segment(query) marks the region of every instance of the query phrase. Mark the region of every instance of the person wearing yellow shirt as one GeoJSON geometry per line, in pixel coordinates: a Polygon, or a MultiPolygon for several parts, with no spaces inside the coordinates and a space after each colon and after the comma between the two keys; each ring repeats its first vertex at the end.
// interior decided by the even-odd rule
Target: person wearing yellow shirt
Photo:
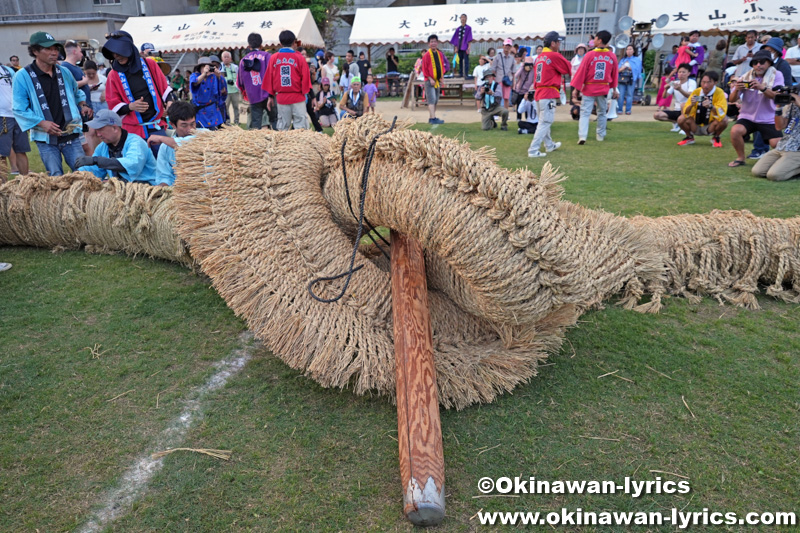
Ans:
{"type": "Polygon", "coordinates": [[[710,135],[712,139],[712,146],[716,148],[722,148],[720,137],[721,133],[726,129],[728,124],[727,114],[727,99],[723,90],[715,85],[720,77],[716,72],[710,71],[703,74],[699,87],[692,92],[683,107],[682,112],[677,121],[678,126],[686,133],[686,137],[678,143],[679,147],[694,144],[694,135],[710,135]]]}

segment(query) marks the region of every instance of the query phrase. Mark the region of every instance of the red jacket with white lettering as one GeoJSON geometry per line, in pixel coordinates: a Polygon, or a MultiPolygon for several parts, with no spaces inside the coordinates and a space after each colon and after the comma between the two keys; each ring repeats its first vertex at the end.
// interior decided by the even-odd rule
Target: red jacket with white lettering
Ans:
{"type": "Polygon", "coordinates": [[[534,78],[535,98],[536,102],[543,99],[557,99],[560,95],[560,88],[562,84],[562,76],[571,73],[571,63],[563,56],[558,52],[551,51],[546,47],[545,51],[538,55],[534,64],[535,80],[534,78]]]}
{"type": "Polygon", "coordinates": [[[308,64],[302,55],[289,48],[281,48],[278,52],[271,55],[262,87],[265,91],[276,96],[277,104],[282,105],[288,105],[303,102],[311,88],[310,74],[308,64]]]}
{"type": "Polygon", "coordinates": [[[570,82],[571,86],[587,96],[607,96],[609,89],[617,88],[618,80],[618,65],[616,55],[610,49],[600,48],[588,52],[583,58],[575,75],[570,82]]]}

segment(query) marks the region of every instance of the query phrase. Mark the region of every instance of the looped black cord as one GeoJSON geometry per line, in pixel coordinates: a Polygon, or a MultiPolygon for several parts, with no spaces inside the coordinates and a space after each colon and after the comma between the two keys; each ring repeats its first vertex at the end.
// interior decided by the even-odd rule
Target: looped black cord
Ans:
{"type": "MultiPolygon", "coordinates": [[[[358,218],[354,212],[349,191],[349,187],[347,178],[345,156],[345,150],[347,139],[345,139],[341,148],[341,157],[343,177],[348,207],[351,214],[357,222],[358,218]]],[[[369,220],[365,216],[364,221],[370,229],[370,231],[367,236],[378,248],[386,258],[390,260],[390,255],[375,239],[372,235],[375,234],[384,242],[387,247],[390,247],[390,243],[380,234],[369,220]]]]}
{"type": "MultiPolygon", "coordinates": [[[[364,265],[353,267],[362,235],[365,218],[364,214],[369,172],[372,162],[378,138],[391,132],[394,128],[396,123],[397,117],[395,116],[389,129],[376,135],[372,140],[368,150],[361,181],[361,190],[359,202],[358,231],[355,239],[348,269],[344,273],[329,277],[322,277],[312,280],[308,286],[308,290],[311,297],[318,301],[325,303],[331,303],[337,301],[343,297],[349,285],[353,274],[362,268],[364,265]],[[332,281],[347,276],[344,285],[337,296],[330,298],[320,298],[314,292],[313,287],[317,284],[324,281],[332,281]]],[[[348,192],[347,197],[351,212],[355,216],[353,212],[348,192]]],[[[348,190],[346,180],[344,189],[348,190]]],[[[342,151],[342,157],[344,153],[344,145],[342,151]]]]}

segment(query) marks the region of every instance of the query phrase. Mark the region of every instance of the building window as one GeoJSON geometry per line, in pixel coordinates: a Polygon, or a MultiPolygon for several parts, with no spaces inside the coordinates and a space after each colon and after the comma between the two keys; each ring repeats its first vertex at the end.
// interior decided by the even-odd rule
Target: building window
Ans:
{"type": "Polygon", "coordinates": [[[121,4],[121,0],[93,0],[93,4],[96,6],[101,5],[117,5],[121,4]]]}
{"type": "Polygon", "coordinates": [[[577,18],[565,18],[566,28],[566,35],[594,35],[597,33],[599,25],[599,17],[586,17],[585,22],[585,28],[582,28],[583,17],[579,17],[577,18]]]}
{"type": "Polygon", "coordinates": [[[597,0],[562,0],[563,13],[583,13],[585,8],[585,12],[589,13],[593,13],[597,11],[597,0]]]}

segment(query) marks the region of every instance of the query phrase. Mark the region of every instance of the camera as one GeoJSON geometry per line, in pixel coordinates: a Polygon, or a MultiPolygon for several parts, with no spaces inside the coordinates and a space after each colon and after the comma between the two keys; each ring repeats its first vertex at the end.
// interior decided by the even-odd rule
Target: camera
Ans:
{"type": "Polygon", "coordinates": [[[526,93],[525,98],[530,101],[534,101],[535,91],[531,90],[526,93]]]}
{"type": "Polygon", "coordinates": [[[793,101],[792,94],[800,94],[800,84],[790,86],[778,86],[773,88],[773,90],[776,94],[774,100],[776,106],[784,106],[792,103],[793,101]]]}
{"type": "Polygon", "coordinates": [[[209,70],[210,72],[214,72],[216,70],[216,66],[212,64],[213,65],[209,65],[209,70]]]}

